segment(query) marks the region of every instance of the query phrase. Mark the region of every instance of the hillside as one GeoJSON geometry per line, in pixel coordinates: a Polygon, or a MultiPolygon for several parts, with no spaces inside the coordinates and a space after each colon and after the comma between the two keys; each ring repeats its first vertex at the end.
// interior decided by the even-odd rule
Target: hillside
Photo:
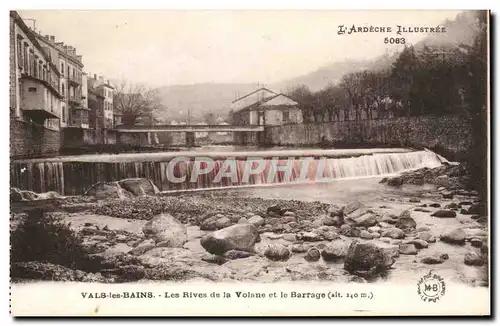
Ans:
{"type": "MultiPolygon", "coordinates": [[[[209,84],[177,85],[163,87],[159,89],[165,105],[169,110],[162,116],[169,121],[173,119],[182,119],[187,120],[187,112],[189,108],[193,123],[201,121],[206,113],[212,113],[217,116],[227,117],[230,104],[236,97],[257,89],[258,85],[254,84],[233,84],[213,83],[209,84]]],[[[297,85],[306,85],[313,91],[317,91],[330,84],[337,84],[344,74],[365,70],[376,70],[389,68],[397,58],[398,53],[384,55],[374,59],[359,61],[352,60],[330,63],[318,68],[310,73],[302,75],[271,85],[265,85],[271,89],[283,92],[297,85]]],[[[429,35],[423,40],[414,45],[417,49],[421,49],[424,45],[433,46],[455,46],[459,44],[472,44],[476,33],[475,19],[473,12],[464,12],[454,19],[443,22],[448,32],[429,35]]]]}

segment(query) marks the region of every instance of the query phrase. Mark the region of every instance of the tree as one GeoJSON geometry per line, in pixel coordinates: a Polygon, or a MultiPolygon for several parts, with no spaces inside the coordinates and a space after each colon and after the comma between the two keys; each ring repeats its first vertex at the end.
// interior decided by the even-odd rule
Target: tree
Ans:
{"type": "Polygon", "coordinates": [[[114,98],[114,106],[116,110],[122,114],[122,122],[124,126],[129,127],[133,126],[140,122],[147,124],[152,124],[156,120],[155,115],[166,108],[161,104],[161,100],[158,90],[146,87],[145,85],[139,84],[130,84],[125,81],[122,81],[115,91],[114,98]]]}
{"type": "Polygon", "coordinates": [[[313,94],[307,86],[303,85],[298,85],[287,91],[287,96],[293,100],[299,103],[305,122],[311,122],[314,118],[314,110],[315,102],[313,94]]]}
{"type": "Polygon", "coordinates": [[[209,125],[215,125],[217,124],[217,120],[214,114],[212,113],[205,113],[203,119],[204,117],[204,122],[209,125]]]}

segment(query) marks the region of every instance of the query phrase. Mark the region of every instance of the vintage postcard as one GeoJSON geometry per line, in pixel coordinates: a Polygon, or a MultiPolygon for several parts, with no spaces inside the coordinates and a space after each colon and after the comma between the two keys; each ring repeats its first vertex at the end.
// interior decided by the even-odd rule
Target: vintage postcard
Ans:
{"type": "Polygon", "coordinates": [[[16,10],[9,11],[10,75],[10,258],[11,316],[406,316],[490,315],[490,45],[490,14],[488,10],[463,11],[441,10],[84,10],[16,10]]]}

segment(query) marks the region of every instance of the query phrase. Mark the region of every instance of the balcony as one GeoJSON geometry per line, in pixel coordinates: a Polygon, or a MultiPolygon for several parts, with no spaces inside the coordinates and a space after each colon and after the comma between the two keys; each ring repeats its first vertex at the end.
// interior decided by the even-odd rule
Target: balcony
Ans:
{"type": "Polygon", "coordinates": [[[77,107],[81,105],[81,97],[73,95],[71,96],[72,95],[68,96],[68,100],[69,104],[73,105],[77,107]]]}
{"type": "Polygon", "coordinates": [[[69,83],[75,85],[73,86],[77,86],[81,85],[82,81],[81,83],[81,76],[80,78],[77,76],[70,75],[68,78],[68,81],[69,83]]]}
{"type": "Polygon", "coordinates": [[[59,86],[57,82],[56,81],[52,81],[50,82],[46,80],[41,79],[36,76],[28,74],[23,72],[20,79],[43,84],[46,88],[59,98],[64,100],[64,96],[59,92],[59,86]]]}

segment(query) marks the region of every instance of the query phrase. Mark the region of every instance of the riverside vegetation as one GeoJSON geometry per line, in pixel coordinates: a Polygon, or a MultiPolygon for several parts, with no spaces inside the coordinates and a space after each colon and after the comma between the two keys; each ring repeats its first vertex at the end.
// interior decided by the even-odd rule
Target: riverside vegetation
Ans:
{"type": "Polygon", "coordinates": [[[480,201],[477,192],[465,189],[466,173],[460,165],[447,164],[433,169],[427,168],[380,180],[388,189],[402,187],[406,184],[435,186],[421,190],[418,196],[388,195],[382,200],[365,202],[353,201],[335,205],[330,203],[240,197],[218,191],[191,195],[163,196],[147,179],[128,179],[96,186],[84,196],[60,197],[56,193],[40,194],[11,188],[11,277],[14,282],[33,280],[96,282],[131,282],[152,280],[181,281],[196,279],[208,281],[251,281],[268,282],[285,281],[392,282],[407,280],[432,269],[453,280],[475,286],[488,286],[488,222],[486,205],[480,201]]]}

